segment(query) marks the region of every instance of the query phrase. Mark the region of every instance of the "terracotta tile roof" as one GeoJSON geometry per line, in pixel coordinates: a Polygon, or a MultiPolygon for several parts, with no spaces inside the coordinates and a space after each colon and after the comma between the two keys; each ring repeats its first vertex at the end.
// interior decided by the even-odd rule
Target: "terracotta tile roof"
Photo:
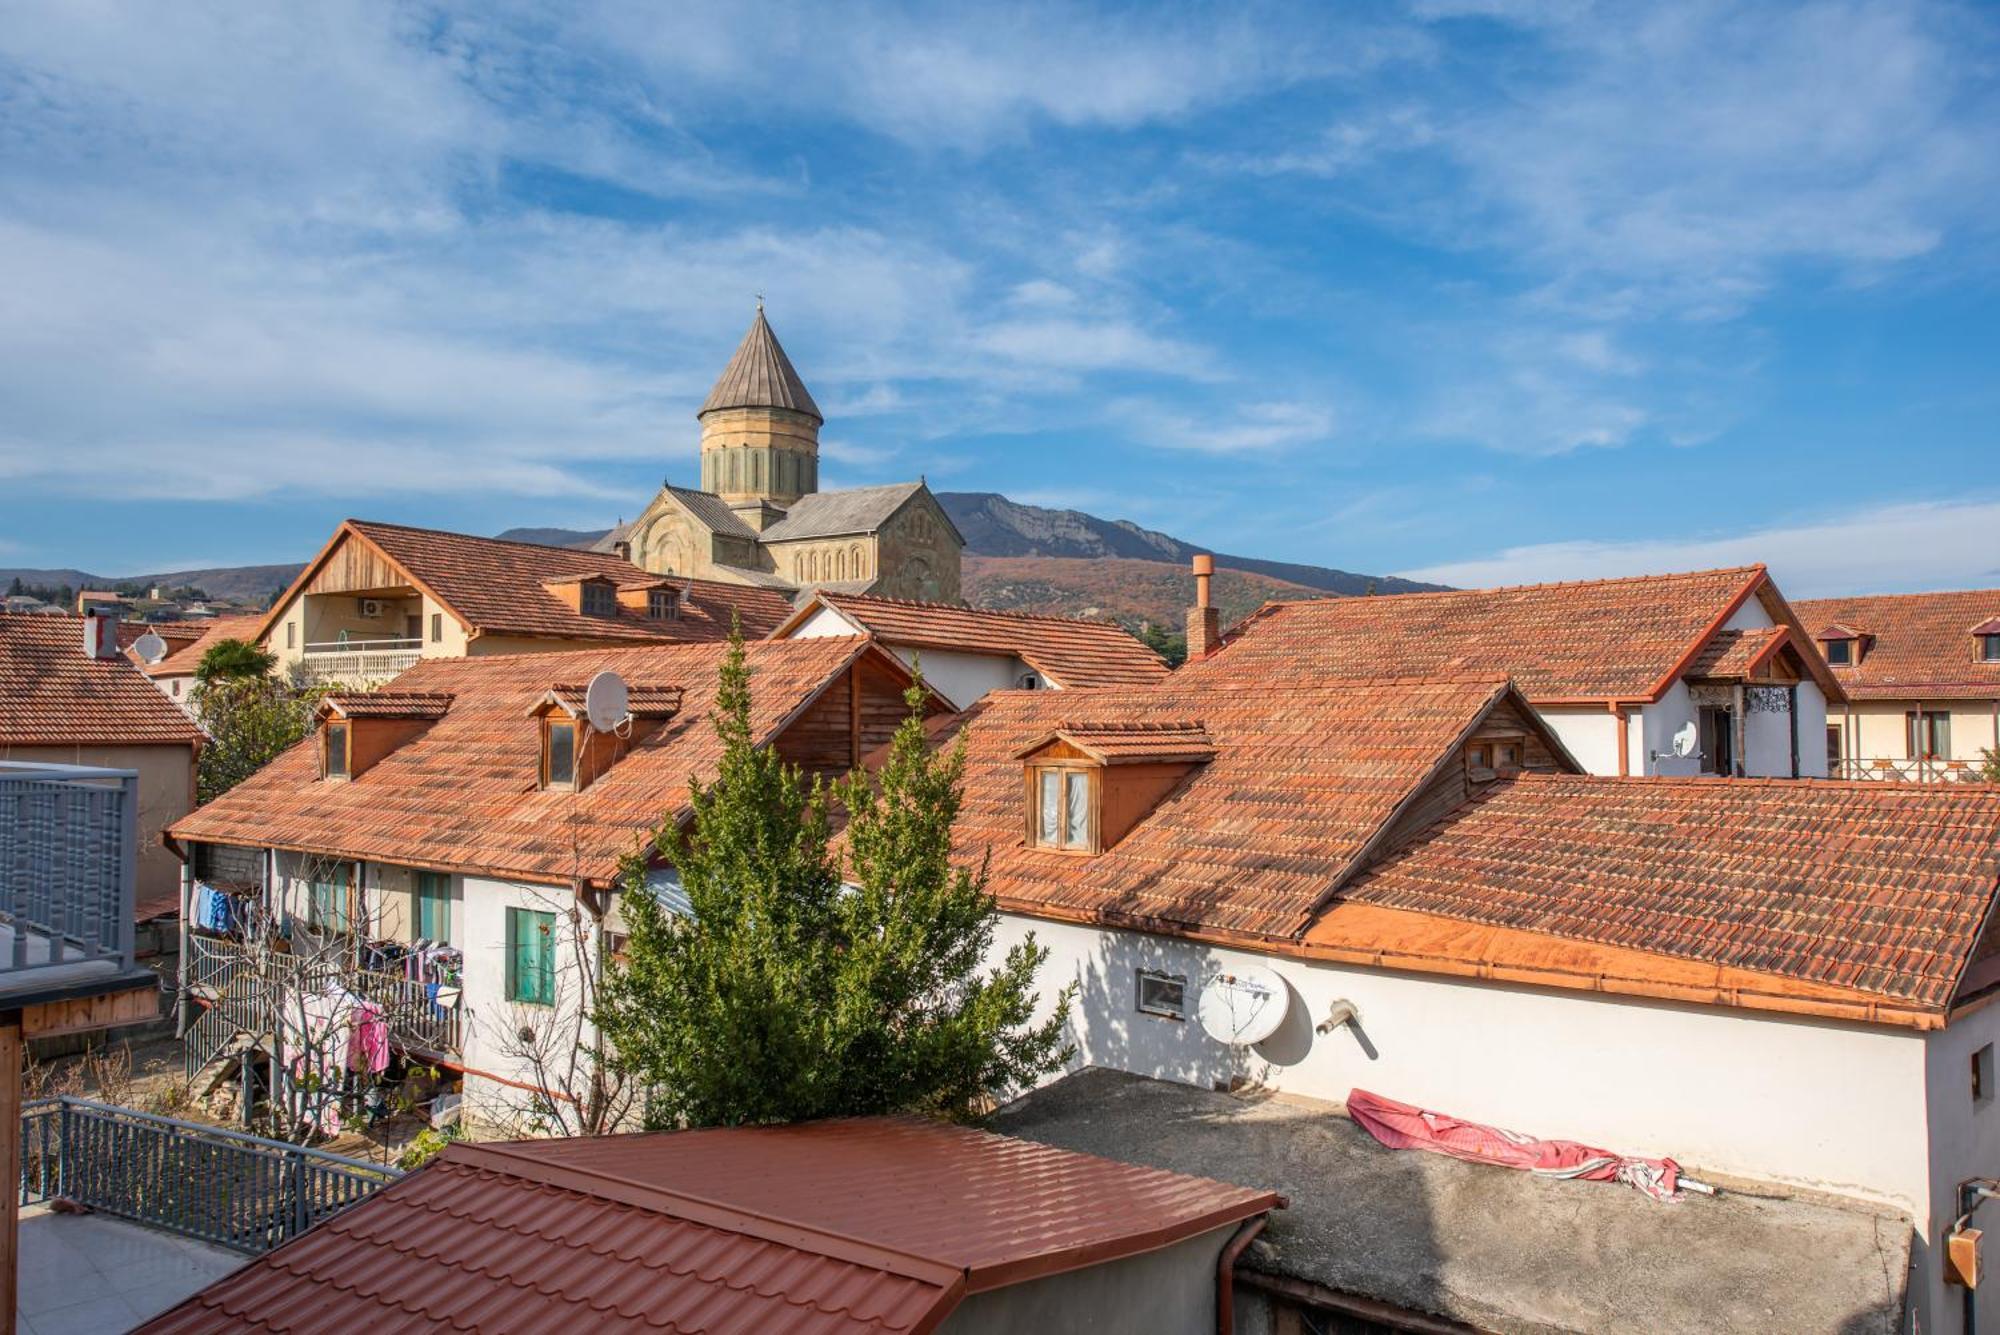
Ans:
{"type": "Polygon", "coordinates": [[[1762,566],[1679,574],[1507,588],[1328,599],[1269,604],[1231,631],[1221,652],[1181,670],[1186,675],[1225,674],[1262,679],[1364,675],[1427,676],[1480,671],[1508,675],[1531,701],[1654,700],[1736,606],[1769,585],[1762,566]]]}
{"type": "MultiPolygon", "coordinates": [[[[834,592],[821,588],[816,598],[888,644],[972,653],[1014,655],[1067,689],[1155,683],[1165,679],[1171,670],[1157,654],[1115,623],[1026,613],[982,610],[957,606],[834,592]]],[[[791,624],[802,622],[812,609],[810,604],[791,619],[791,624]]]]}
{"type": "Polygon", "coordinates": [[[340,692],[323,697],[321,703],[324,709],[350,719],[391,719],[438,720],[447,713],[454,697],[450,692],[434,692],[395,689],[369,692],[340,692]]]}
{"type": "MultiPolygon", "coordinates": [[[[396,679],[397,692],[442,692],[454,697],[444,718],[349,782],[324,783],[318,780],[317,734],[288,751],[237,787],[173,825],[175,840],[279,847],[416,865],[472,869],[536,880],[611,879],[620,858],[687,801],[688,776],[711,774],[720,750],[709,716],[725,644],[709,643],[422,661],[396,679]],[[539,789],[540,742],[528,713],[554,686],[608,668],[635,682],[678,684],[685,692],[684,706],[674,718],[631,744],[631,750],[581,793],[539,789]]],[[[748,644],[755,732],[767,737],[870,647],[851,637],[748,644]]]]}
{"type": "Polygon", "coordinates": [[[1216,748],[1200,721],[1187,722],[1065,721],[1046,737],[1030,746],[1024,754],[1031,753],[1058,739],[1068,743],[1106,764],[1184,762],[1202,761],[1213,758],[1216,748]]]}
{"type": "Polygon", "coordinates": [[[1932,699],[2000,699],[2000,663],[1976,660],[1978,628],[2000,615],[2000,589],[1801,601],[1796,605],[1813,637],[1826,638],[1825,631],[1839,627],[1870,638],[1858,665],[1832,669],[1853,700],[1908,700],[1918,695],[1932,699]]]}
{"type": "Polygon", "coordinates": [[[139,1329],[153,1333],[289,1329],[343,1331],[639,1329],[697,1331],[787,1331],[863,1335],[932,1330],[968,1295],[1146,1252],[1254,1217],[1283,1203],[1270,1193],[913,1119],[884,1118],[447,1148],[433,1164],[213,1285],[139,1329]]]}
{"type": "Polygon", "coordinates": [[[260,634],[268,631],[290,599],[312,579],[322,561],[343,538],[359,537],[374,546],[476,634],[607,642],[698,642],[727,638],[733,613],[740,616],[746,637],[764,636],[792,611],[789,600],[779,591],[714,581],[673,579],[673,583],[688,590],[676,619],[656,619],[620,606],[615,616],[587,615],[572,609],[545,585],[597,574],[629,588],[661,579],[614,554],[553,547],[359,520],[346,520],[326,548],[267,615],[260,634]]]}
{"type": "MultiPolygon", "coordinates": [[[[264,617],[260,613],[213,618],[192,635],[181,637],[178,643],[170,639],[170,652],[156,664],[145,664],[128,650],[128,655],[148,677],[193,676],[207,650],[221,641],[231,639],[254,643],[264,617]]],[[[166,638],[164,628],[146,627],[157,630],[166,638]]]]}
{"type": "Polygon", "coordinates": [[[991,850],[991,890],[1006,907],[1175,932],[1218,931],[1281,938],[1294,935],[1466,731],[1510,690],[1494,679],[1348,681],[1250,690],[1227,678],[1183,683],[1178,677],[1166,687],[1113,690],[993,693],[964,717],[968,754],[965,798],[955,835],[958,856],[969,863],[991,850]],[[1183,726],[1197,717],[1216,751],[1112,848],[1092,858],[1032,848],[1023,839],[1022,752],[1072,717],[1183,726]]]}
{"type": "MultiPolygon", "coordinates": [[[[684,697],[684,690],[678,685],[656,685],[627,683],[627,711],[634,718],[668,717],[679,711],[684,697]]],[[[568,713],[580,717],[586,715],[587,683],[567,683],[554,685],[544,699],[548,702],[558,704],[568,713]]]]}
{"type": "Polygon", "coordinates": [[[2000,790],[1968,786],[1741,779],[1614,779],[1530,774],[1502,782],[1342,889],[1340,901],[1411,910],[1852,988],[1923,1007],[1943,1008],[1974,949],[2000,881],[2000,790]]]}
{"type": "Polygon", "coordinates": [[[129,744],[196,745],[202,734],[186,714],[148,681],[125,656],[97,660],[85,655],[82,617],[0,613],[0,747],[129,744]]]}
{"type": "Polygon", "coordinates": [[[1716,633],[1690,663],[1685,675],[1696,678],[1733,680],[1749,678],[1762,668],[1768,659],[1791,640],[1792,632],[1789,627],[1776,627],[1742,630],[1724,630],[1716,633]]]}

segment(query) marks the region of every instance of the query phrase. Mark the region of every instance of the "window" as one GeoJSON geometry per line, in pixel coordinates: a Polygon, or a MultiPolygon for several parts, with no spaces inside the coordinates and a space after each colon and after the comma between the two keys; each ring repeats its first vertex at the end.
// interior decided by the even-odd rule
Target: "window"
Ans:
{"type": "Polygon", "coordinates": [[[290,649],[296,647],[297,639],[297,623],[289,620],[286,624],[286,647],[290,649]]]}
{"type": "Polygon", "coordinates": [[[1137,1009],[1140,1013],[1178,1020],[1186,1019],[1186,977],[1141,969],[1137,973],[1137,1009]]]}
{"type": "Polygon", "coordinates": [[[350,727],[347,723],[329,721],[323,727],[323,776],[328,779],[347,779],[350,775],[349,750],[350,727]]]}
{"type": "Polygon", "coordinates": [[[1826,660],[1833,666],[1847,666],[1852,664],[1853,641],[1848,639],[1836,639],[1823,642],[1826,660]]]}
{"type": "Polygon", "coordinates": [[[442,627],[442,614],[438,612],[432,612],[430,618],[430,640],[434,643],[439,643],[443,640],[442,627]]]}
{"type": "Polygon", "coordinates": [[[1734,753],[1734,715],[1731,709],[1719,707],[1701,707],[1698,718],[1702,773],[1727,776],[1735,774],[1734,753]]]}
{"type": "Polygon", "coordinates": [[[678,597],[674,590],[658,589],[651,591],[648,596],[648,615],[655,619],[676,619],[678,615],[678,597]]]}
{"type": "Polygon", "coordinates": [[[451,902],[449,877],[439,873],[419,872],[416,879],[415,914],[416,939],[448,943],[451,937],[451,902]]]}
{"type": "Polygon", "coordinates": [[[1989,1043],[1979,1048],[1971,1057],[1971,1083],[1973,1100],[1976,1106],[1983,1106],[1991,1101],[1995,1091],[1994,1046],[1989,1043]]]}
{"type": "Polygon", "coordinates": [[[1080,851],[1092,851],[1092,824],[1091,771],[1077,768],[1040,767],[1032,771],[1036,808],[1031,826],[1034,837],[1032,842],[1041,847],[1080,851]]]}
{"type": "Polygon", "coordinates": [[[552,720],[546,726],[544,757],[544,787],[573,787],[575,782],[575,750],[576,726],[574,722],[552,720]]]}
{"type": "Polygon", "coordinates": [[[552,1006],[554,999],[554,913],[515,908],[507,910],[506,931],[507,964],[506,977],[506,994],[509,1001],[552,1006]]]}
{"type": "Polygon", "coordinates": [[[2000,662],[2000,634],[1983,634],[1979,637],[1980,643],[1980,657],[1983,662],[2000,662]]]}
{"type": "Polygon", "coordinates": [[[581,611],[588,616],[615,617],[617,612],[616,590],[610,584],[597,581],[584,581],[581,587],[581,611]]]}
{"type": "Polygon", "coordinates": [[[1501,770],[1522,768],[1522,745],[1517,741],[1495,742],[1493,749],[1494,768],[1501,770]]]}
{"type": "Polygon", "coordinates": [[[1493,758],[1491,748],[1483,744],[1475,744],[1468,747],[1466,751],[1466,762],[1469,768],[1478,769],[1492,769],[1493,758]]]}
{"type": "Polygon", "coordinates": [[[345,933],[349,927],[347,884],[345,875],[337,871],[316,875],[311,882],[308,906],[308,926],[314,930],[323,933],[345,933]]]}
{"type": "Polygon", "coordinates": [[[1841,725],[1829,724],[1826,728],[1826,754],[1829,774],[1837,776],[1844,756],[1843,734],[1841,725]]]}
{"type": "Polygon", "coordinates": [[[1950,755],[1950,714],[1946,711],[1906,711],[1906,754],[1912,759],[1948,759],[1950,755]]]}

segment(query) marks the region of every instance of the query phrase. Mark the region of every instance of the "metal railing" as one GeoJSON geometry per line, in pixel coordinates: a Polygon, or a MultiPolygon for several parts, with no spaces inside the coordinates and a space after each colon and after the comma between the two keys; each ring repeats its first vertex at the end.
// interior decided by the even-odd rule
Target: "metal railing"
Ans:
{"type": "Polygon", "coordinates": [[[0,971],[13,971],[110,959],[128,971],[133,965],[138,793],[136,771],[0,760],[0,928],[5,930],[6,948],[0,955],[0,971]]]}
{"type": "Polygon", "coordinates": [[[460,1010],[436,1005],[425,983],[393,972],[350,968],[324,956],[294,957],[252,942],[190,934],[184,967],[187,983],[213,1014],[220,1009],[237,1030],[253,1033],[278,1032],[289,1018],[279,1013],[287,998],[319,993],[335,986],[347,989],[379,1011],[392,1045],[411,1054],[452,1057],[461,1052],[463,1023],[460,1010]]]}
{"type": "Polygon", "coordinates": [[[1931,782],[1983,782],[1981,763],[1977,761],[1943,759],[1934,757],[1868,758],[1842,757],[1830,763],[1830,777],[1844,779],[1931,782]]]}
{"type": "Polygon", "coordinates": [[[402,1176],[397,1169],[318,1150],[111,1105],[66,1097],[27,1104],[22,1114],[20,1205],[65,1199],[111,1215],[252,1254],[269,1250],[381,1190],[402,1176]]]}

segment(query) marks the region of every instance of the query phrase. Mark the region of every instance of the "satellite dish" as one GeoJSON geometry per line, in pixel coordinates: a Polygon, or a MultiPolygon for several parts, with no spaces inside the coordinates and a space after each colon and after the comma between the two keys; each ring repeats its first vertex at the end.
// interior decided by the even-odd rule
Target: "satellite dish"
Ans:
{"type": "Polygon", "coordinates": [[[1218,1041],[1234,1046],[1247,1046],[1260,1042],[1274,1034],[1285,1018],[1290,1004],[1290,990],[1281,976],[1263,965],[1248,964],[1221,971],[1204,983],[1198,1001],[1198,1017],[1205,1031],[1218,1041]]]}
{"type": "Polygon", "coordinates": [[[148,664],[157,664],[167,656],[168,646],[164,638],[155,632],[149,631],[135,639],[131,647],[141,660],[148,664]]]}
{"type": "Polygon", "coordinates": [[[607,669],[595,674],[588,683],[585,694],[585,712],[591,727],[601,733],[610,733],[629,719],[629,696],[626,684],[618,674],[607,669]]]}
{"type": "Polygon", "coordinates": [[[1698,749],[1699,741],[1697,723],[1690,721],[1674,734],[1671,740],[1672,751],[1677,757],[1686,758],[1694,755],[1698,749]]]}

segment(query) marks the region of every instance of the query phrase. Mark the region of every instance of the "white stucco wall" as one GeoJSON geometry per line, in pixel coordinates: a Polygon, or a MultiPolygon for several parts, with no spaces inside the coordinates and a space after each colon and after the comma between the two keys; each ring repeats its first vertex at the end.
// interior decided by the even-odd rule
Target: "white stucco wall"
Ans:
{"type": "Polygon", "coordinates": [[[1922,1036],[1898,1030],[1413,975],[1261,956],[1181,940],[1005,916],[995,944],[999,951],[1031,931],[1052,952],[1040,978],[1045,1000],[1073,978],[1080,989],[1074,1016],[1079,1065],[1099,1065],[1207,1087],[1243,1075],[1300,1095],[1340,1101],[1355,1087],[1537,1135],[1581,1139],[1632,1153],[1672,1156],[1690,1167],[1817,1188],[1884,1202],[1923,1218],[1930,1189],[1926,1144],[1926,1046],[1922,1036]],[[1136,971],[1143,967],[1184,975],[1192,992],[1218,968],[1253,961],[1273,966],[1294,989],[1293,1011],[1277,1035],[1254,1050],[1236,1052],[1208,1038],[1193,1018],[1183,1022],[1141,1014],[1135,1008],[1136,971]],[[1359,1007],[1360,1026],[1317,1035],[1313,1027],[1339,998],[1359,1007]]]}
{"type": "MultiPolygon", "coordinates": [[[[1984,1044],[2000,1045],[2000,1007],[1989,1005],[1926,1039],[1926,1094],[1929,1114],[1931,1203],[1923,1240],[1924,1259],[1917,1266],[1935,1318],[1927,1330],[1956,1333],[1962,1326],[1958,1313],[1960,1290],[1944,1286],[1939,1248],[1955,1214],[1957,1184],[1970,1178],[2000,1176],[2000,1090],[1989,1088],[1983,1101],[1974,1102],[1970,1066],[1973,1053],[1984,1044]]],[[[1989,1335],[2000,1331],[2000,1299],[1982,1284],[1979,1329],[1989,1335]]],[[[1974,1224],[1989,1231],[2000,1228],[2000,1203],[1988,1203],[1979,1211],[1974,1224]]]]}
{"type": "MultiPolygon", "coordinates": [[[[967,708],[991,691],[1019,688],[1022,676],[1031,670],[1023,661],[1010,655],[985,655],[893,644],[887,646],[903,662],[920,666],[926,683],[960,709],[967,708]]],[[[831,608],[821,607],[792,633],[792,638],[813,638],[829,636],[851,636],[860,632],[856,626],[831,608]]],[[[1060,689],[1060,685],[1035,674],[1046,688],[1060,689]]]]}
{"type": "MultiPolygon", "coordinates": [[[[1540,715],[1585,771],[1594,775],[1618,775],[1617,719],[1606,710],[1600,709],[1585,711],[1561,710],[1539,710],[1540,715]]],[[[1632,768],[1638,772],[1636,759],[1632,768]]]]}

